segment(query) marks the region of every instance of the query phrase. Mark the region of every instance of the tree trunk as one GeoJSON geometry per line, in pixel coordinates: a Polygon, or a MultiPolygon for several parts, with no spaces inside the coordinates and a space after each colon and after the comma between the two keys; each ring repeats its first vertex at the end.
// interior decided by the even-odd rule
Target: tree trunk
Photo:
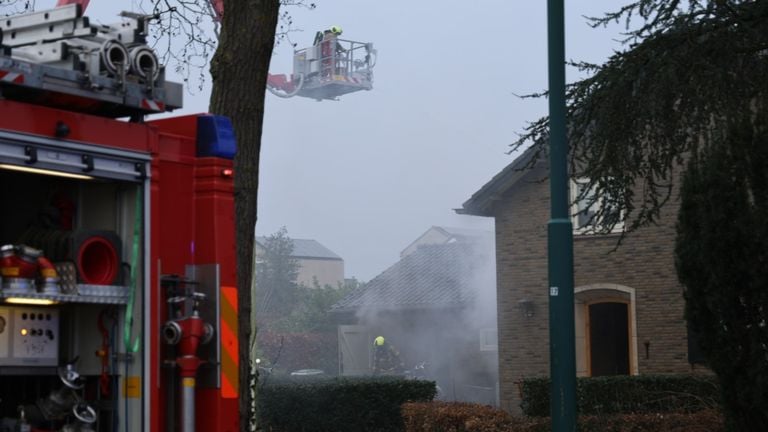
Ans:
{"type": "Polygon", "coordinates": [[[217,50],[211,63],[212,87],[210,111],[217,114],[228,116],[232,121],[237,141],[237,152],[234,159],[234,190],[235,198],[238,301],[240,428],[242,432],[253,430],[250,423],[254,417],[252,410],[250,357],[252,280],[253,276],[253,253],[257,207],[258,172],[267,77],[274,44],[274,40],[280,5],[279,0],[227,0],[217,50]]]}

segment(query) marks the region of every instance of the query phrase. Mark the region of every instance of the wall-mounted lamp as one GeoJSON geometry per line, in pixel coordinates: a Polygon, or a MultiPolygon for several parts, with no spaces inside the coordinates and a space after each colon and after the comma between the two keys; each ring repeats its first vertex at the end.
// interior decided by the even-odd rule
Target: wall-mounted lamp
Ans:
{"type": "Polygon", "coordinates": [[[532,318],[535,313],[535,305],[532,300],[525,298],[518,301],[518,306],[522,314],[528,318],[532,318]]]}

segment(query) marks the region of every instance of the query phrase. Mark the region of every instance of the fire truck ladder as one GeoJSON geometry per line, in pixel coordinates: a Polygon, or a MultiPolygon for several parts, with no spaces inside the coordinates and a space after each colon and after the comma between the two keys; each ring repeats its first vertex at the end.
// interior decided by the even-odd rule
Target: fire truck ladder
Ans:
{"type": "Polygon", "coordinates": [[[52,9],[9,17],[0,22],[2,33],[0,60],[0,92],[4,98],[25,101],[33,101],[40,104],[115,118],[170,111],[181,107],[183,96],[181,84],[166,81],[164,70],[152,49],[146,45],[147,23],[152,17],[123,12],[124,21],[113,25],[92,25],[87,17],[83,16],[81,4],[72,3],[52,9]]]}

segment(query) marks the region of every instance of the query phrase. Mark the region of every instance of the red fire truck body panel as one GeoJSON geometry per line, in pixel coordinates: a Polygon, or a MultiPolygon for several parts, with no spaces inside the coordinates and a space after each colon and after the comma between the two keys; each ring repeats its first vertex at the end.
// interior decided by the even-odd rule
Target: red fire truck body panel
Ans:
{"type": "Polygon", "coordinates": [[[102,146],[149,153],[157,153],[158,134],[146,124],[124,122],[102,117],[93,116],[70,111],[42,107],[37,105],[0,99],[0,110],[3,114],[0,118],[0,129],[4,129],[48,137],[55,137],[56,126],[60,121],[70,129],[66,140],[97,144],[102,146]]]}
{"type": "MultiPolygon", "coordinates": [[[[219,263],[221,268],[220,283],[222,287],[236,287],[234,220],[234,206],[231,161],[215,157],[196,158],[194,152],[197,133],[196,116],[161,120],[150,123],[159,129],[159,152],[153,160],[152,198],[154,210],[153,219],[158,225],[158,257],[163,273],[184,274],[185,265],[219,263]]],[[[196,422],[198,430],[227,432],[239,430],[238,398],[224,398],[220,389],[202,389],[197,392],[196,405],[198,414],[196,422]]],[[[165,420],[163,410],[155,410],[152,430],[161,430],[165,420]]],[[[160,407],[165,405],[164,393],[158,392],[153,395],[153,405],[160,407]]],[[[153,365],[153,370],[159,369],[153,365]]]]}
{"type": "Polygon", "coordinates": [[[96,24],[83,15],[88,0],[60,0],[56,8],[5,17],[1,29],[14,37],[3,38],[0,56],[0,248],[0,403],[0,423],[12,430],[122,432],[238,431],[238,362],[236,260],[233,180],[234,134],[227,118],[204,114],[145,121],[146,116],[182,108],[183,85],[166,80],[165,67],[147,42],[149,17],[125,12],[115,24],[96,24]]]}
{"type": "Polygon", "coordinates": [[[71,144],[142,153],[149,160],[146,180],[136,179],[138,184],[148,182],[144,224],[145,235],[140,254],[148,265],[148,278],[139,276],[139,287],[145,315],[144,324],[135,321],[133,338],[138,337],[142,345],[140,354],[146,362],[142,376],[120,376],[124,392],[131,378],[142,384],[127,397],[143,400],[144,427],[138,428],[141,421],[137,412],[131,412],[132,430],[164,431],[177,419],[169,419],[167,414],[171,396],[179,392],[168,383],[180,384],[173,365],[174,360],[161,336],[161,328],[169,319],[166,303],[167,299],[160,282],[163,275],[185,275],[189,266],[217,266],[219,299],[208,299],[219,303],[218,322],[210,322],[217,334],[221,358],[213,378],[219,384],[198,388],[195,394],[195,427],[202,431],[237,431],[239,423],[237,389],[237,328],[234,211],[232,162],[229,158],[197,155],[198,115],[187,116],[140,123],[134,123],[7,100],[0,100],[0,131],[49,140],[58,140],[64,148],[71,144]],[[146,287],[143,280],[150,281],[146,287]]]}

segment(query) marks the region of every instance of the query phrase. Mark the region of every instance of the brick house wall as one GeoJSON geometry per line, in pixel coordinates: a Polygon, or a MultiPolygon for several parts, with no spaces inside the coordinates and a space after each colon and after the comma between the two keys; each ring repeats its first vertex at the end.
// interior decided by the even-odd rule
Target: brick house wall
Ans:
{"type": "MultiPolygon", "coordinates": [[[[617,249],[617,235],[574,235],[574,270],[576,298],[577,368],[580,375],[588,375],[585,305],[595,302],[621,300],[629,304],[630,324],[630,373],[650,374],[683,373],[693,370],[687,359],[687,333],[683,314],[684,302],[674,267],[675,212],[667,210],[658,226],[643,228],[625,238],[617,249]]],[[[548,283],[547,260],[547,224],[550,212],[549,182],[540,180],[546,177],[545,169],[537,168],[523,176],[504,191],[498,190],[489,215],[495,218],[496,227],[500,395],[501,407],[512,412],[519,412],[520,395],[516,382],[523,378],[549,375],[548,283]],[[533,307],[532,317],[523,311],[523,300],[533,307]]],[[[669,207],[677,206],[672,200],[669,207]]]]}

